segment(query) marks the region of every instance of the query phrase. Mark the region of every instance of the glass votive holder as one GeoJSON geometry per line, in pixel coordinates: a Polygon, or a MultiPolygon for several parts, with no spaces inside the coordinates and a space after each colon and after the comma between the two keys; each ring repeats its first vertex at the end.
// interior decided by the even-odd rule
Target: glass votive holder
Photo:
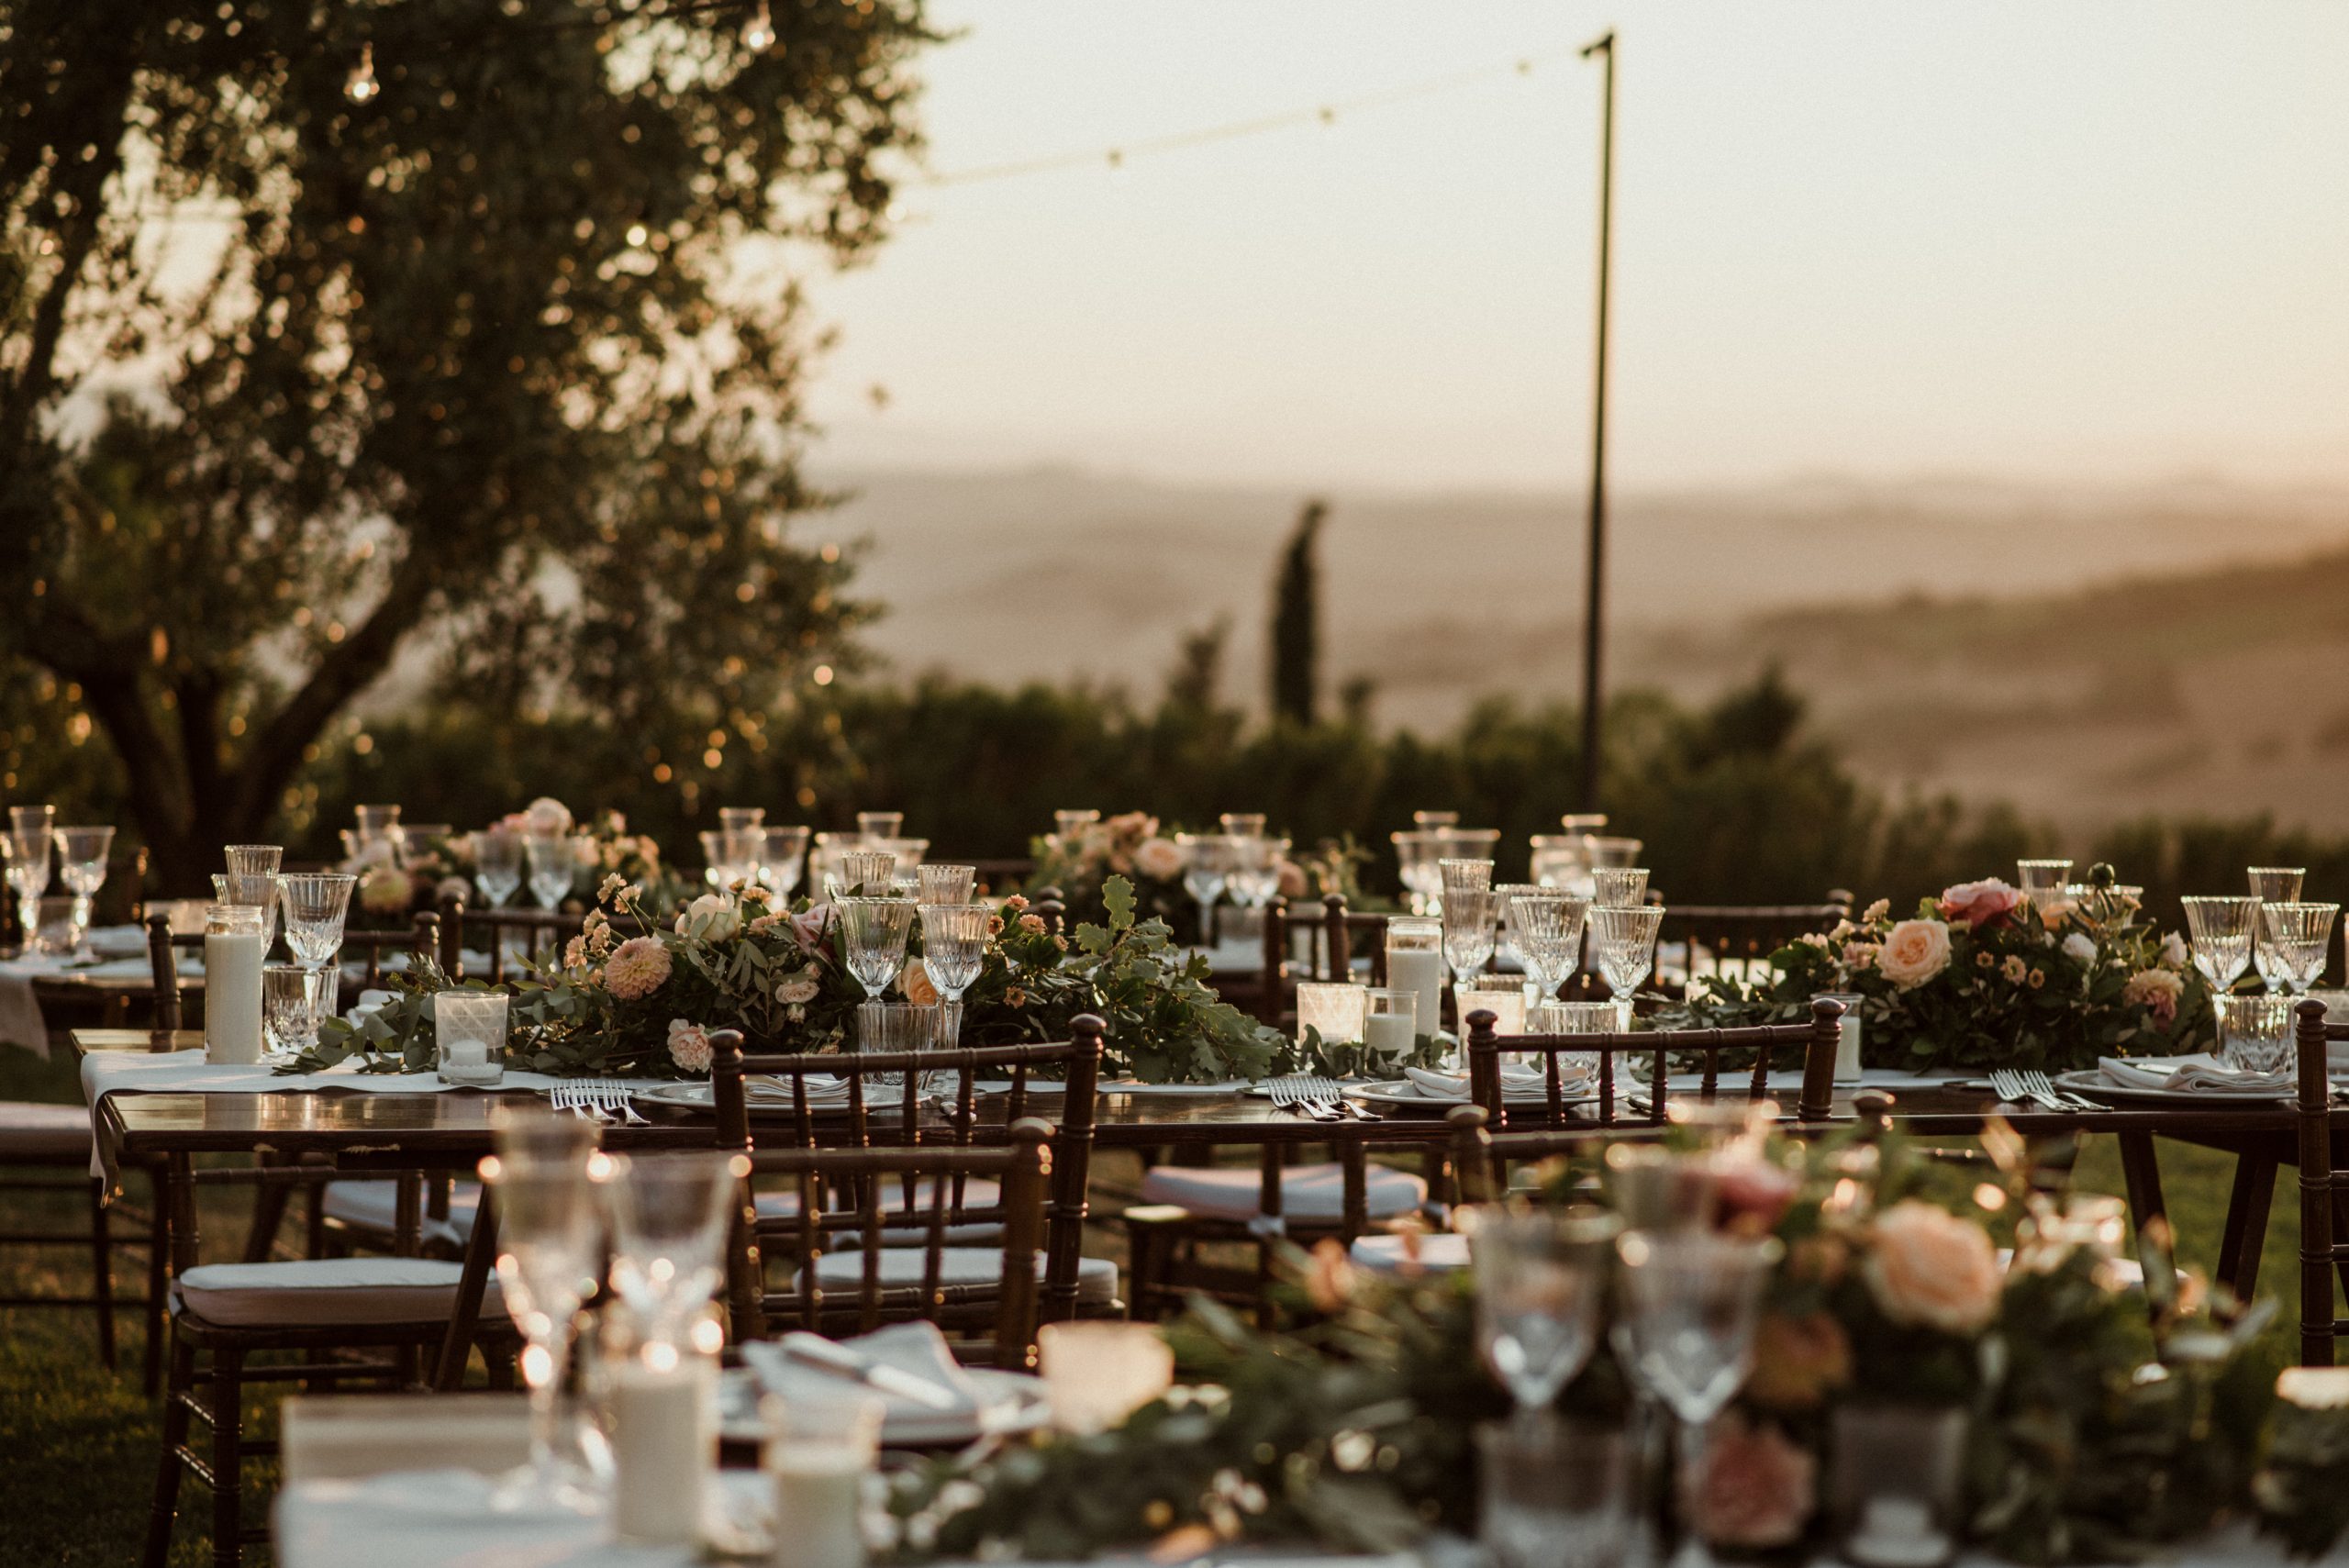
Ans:
{"type": "Polygon", "coordinates": [[[1480,1540],[1494,1568],[1594,1568],[1623,1562],[1633,1544],[1638,1511],[1637,1478],[1630,1440],[1622,1434],[1574,1426],[1545,1410],[1511,1421],[1481,1424],[1474,1430],[1479,1457],[1480,1540]]]}
{"type": "Polygon", "coordinates": [[[2221,1059],[2227,1066],[2244,1073],[2271,1073],[2283,1070],[2291,1055],[2293,1048],[2293,998],[2285,995],[2257,994],[2213,997],[2221,1059]]]}
{"type": "Polygon", "coordinates": [[[81,917],[83,900],[70,895],[41,896],[35,901],[35,926],[30,945],[39,952],[59,956],[72,956],[80,951],[83,933],[81,917]]]}
{"type": "Polygon", "coordinates": [[[443,1082],[470,1086],[493,1086],[502,1082],[509,997],[504,991],[456,989],[435,993],[434,1006],[438,1071],[443,1082]]]}
{"type": "Polygon", "coordinates": [[[1495,1033],[1503,1037],[1526,1033],[1526,1000],[1522,978],[1512,976],[1484,976],[1455,983],[1455,1005],[1458,1017],[1464,1021],[1470,1013],[1482,1009],[1495,1014],[1495,1033]]]}
{"type": "Polygon", "coordinates": [[[1297,986],[1297,1038],[1302,1040],[1308,1030],[1316,1031],[1324,1046],[1349,1045],[1363,1042],[1367,1007],[1368,987],[1349,983],[1300,982],[1297,986]]]}
{"type": "Polygon", "coordinates": [[[1415,1048],[1419,1029],[1417,1018],[1418,992],[1409,989],[1370,988],[1364,989],[1365,1010],[1362,1040],[1373,1059],[1390,1063],[1398,1062],[1408,1056],[1415,1048]]]}
{"type": "Polygon", "coordinates": [[[1844,1010],[1839,1021],[1839,1040],[1833,1080],[1838,1084],[1860,1084],[1863,1074],[1861,1007],[1865,996],[1855,993],[1821,993],[1814,995],[1812,1001],[1832,1001],[1841,1004],[1844,1010]]]}
{"type": "Polygon", "coordinates": [[[1069,1433],[1089,1434],[1118,1426],[1137,1409],[1164,1394],[1173,1384],[1174,1358],[1172,1348],[1153,1325],[1130,1322],[1088,1321],[1045,1324],[1038,1329],[1039,1365],[1055,1427],[1069,1433]]]}
{"type": "Polygon", "coordinates": [[[861,1568],[865,1560],[865,1483],[876,1465],[885,1407],[875,1396],[844,1388],[838,1395],[817,1398],[768,1396],[760,1407],[767,1435],[763,1465],[774,1485],[776,1562],[796,1568],[861,1568]]]}
{"type": "Polygon", "coordinates": [[[311,969],[296,964],[274,964],[262,969],[262,1024],[266,1047],[276,1052],[299,1052],[317,1045],[319,1025],[330,1009],[338,976],[332,968],[311,969]]]}

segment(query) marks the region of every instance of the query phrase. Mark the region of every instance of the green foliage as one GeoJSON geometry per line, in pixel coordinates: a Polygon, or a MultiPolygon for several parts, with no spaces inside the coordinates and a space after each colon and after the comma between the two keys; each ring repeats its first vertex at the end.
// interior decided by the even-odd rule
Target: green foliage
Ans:
{"type": "Polygon", "coordinates": [[[744,287],[743,267],[798,241],[852,259],[884,234],[891,154],[912,144],[907,62],[928,37],[918,1],[775,8],[776,46],[750,50],[734,9],[424,0],[397,6],[239,5],[228,20],[211,0],[21,0],[0,32],[0,659],[46,669],[109,740],[149,840],[183,884],[203,873],[218,842],[261,833],[352,699],[412,647],[437,651],[451,685],[494,714],[588,712],[631,740],[687,757],[790,692],[857,620],[840,556],[787,543],[784,519],[815,504],[790,461],[807,329],[797,290],[773,277],[744,287]],[[134,368],[154,392],[71,417],[134,368]],[[355,101],[345,83],[371,45],[379,93],[355,101]],[[159,239],[198,286],[155,286],[159,239]]]}

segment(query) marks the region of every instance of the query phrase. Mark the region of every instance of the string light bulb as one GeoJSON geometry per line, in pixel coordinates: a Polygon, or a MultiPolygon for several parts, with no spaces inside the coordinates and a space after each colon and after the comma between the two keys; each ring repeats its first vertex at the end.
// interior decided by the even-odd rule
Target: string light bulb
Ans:
{"type": "Polygon", "coordinates": [[[382,91],[373,63],[372,42],[363,44],[359,62],[350,73],[345,89],[347,96],[354,103],[364,104],[375,97],[382,91]]]}
{"type": "Polygon", "coordinates": [[[753,53],[762,53],[774,47],[777,37],[767,0],[760,0],[760,4],[744,26],[741,36],[744,46],[753,53]]]}

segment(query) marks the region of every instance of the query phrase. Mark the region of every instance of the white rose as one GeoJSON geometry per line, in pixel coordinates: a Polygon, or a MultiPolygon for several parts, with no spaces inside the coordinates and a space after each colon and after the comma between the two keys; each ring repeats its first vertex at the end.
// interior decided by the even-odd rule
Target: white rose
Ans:
{"type": "Polygon", "coordinates": [[[2086,964],[2094,962],[2097,951],[2093,940],[2084,934],[2076,932],[2066,936],[2061,943],[2060,950],[2065,957],[2080,963],[2086,964]]]}
{"type": "Polygon", "coordinates": [[[1911,919],[1895,924],[1878,953],[1877,970],[1902,990],[1912,989],[1934,978],[1947,967],[1951,954],[1949,927],[1941,920],[1911,919]]]}
{"type": "Polygon", "coordinates": [[[679,934],[707,942],[724,941],[737,935],[741,924],[739,908],[727,895],[713,893],[696,897],[677,917],[674,928],[679,934]]]}
{"type": "Polygon", "coordinates": [[[1161,881],[1172,881],[1183,873],[1185,859],[1184,852],[1174,842],[1163,837],[1152,837],[1143,840],[1136,849],[1133,859],[1135,869],[1145,877],[1161,881]]]}
{"type": "Polygon", "coordinates": [[[551,797],[539,797],[531,802],[525,811],[524,816],[529,830],[542,837],[568,833],[573,825],[573,817],[566,806],[551,797]]]}
{"type": "Polygon", "coordinates": [[[2177,933],[2173,931],[2165,935],[2160,951],[2160,961],[2165,966],[2173,968],[2183,968],[2188,961],[2188,951],[2186,943],[2177,933]]]}

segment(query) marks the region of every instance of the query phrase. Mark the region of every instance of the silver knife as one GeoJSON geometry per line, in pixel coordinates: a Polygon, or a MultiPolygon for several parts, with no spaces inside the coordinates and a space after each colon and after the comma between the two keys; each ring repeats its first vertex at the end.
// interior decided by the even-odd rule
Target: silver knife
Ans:
{"type": "Polygon", "coordinates": [[[802,1365],[859,1382],[883,1393],[896,1395],[933,1409],[949,1410],[961,1408],[964,1403],[939,1383],[893,1366],[873,1362],[831,1341],[791,1336],[778,1342],[784,1354],[802,1365]]]}

